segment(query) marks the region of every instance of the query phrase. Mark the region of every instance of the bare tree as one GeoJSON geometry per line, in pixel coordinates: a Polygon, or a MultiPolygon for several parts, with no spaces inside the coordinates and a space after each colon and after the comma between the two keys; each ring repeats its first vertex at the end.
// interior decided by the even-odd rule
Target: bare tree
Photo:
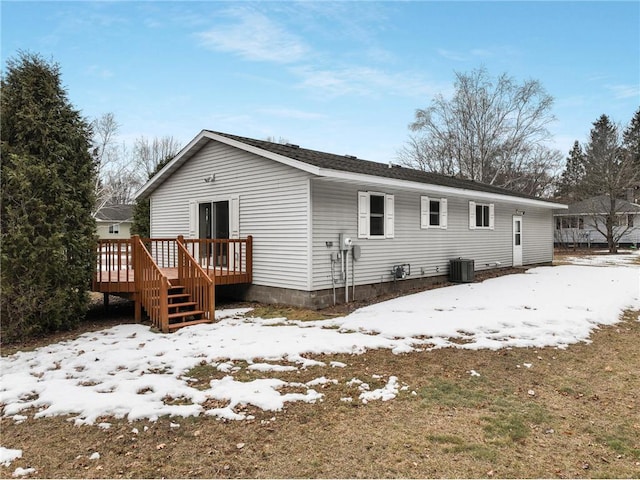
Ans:
{"type": "Polygon", "coordinates": [[[399,161],[404,165],[522,191],[530,194],[549,193],[553,175],[562,157],[561,152],[550,149],[545,143],[552,137],[547,127],[554,119],[551,110],[553,99],[536,79],[517,84],[514,79],[503,74],[493,81],[483,67],[468,74],[456,72],[455,93],[451,99],[447,99],[441,94],[434,97],[429,107],[417,110],[410,130],[414,132],[406,146],[398,152],[399,161]]]}
{"type": "Polygon", "coordinates": [[[140,181],[144,182],[157,172],[157,168],[159,164],[176,155],[180,149],[180,145],[172,136],[154,137],[151,141],[143,136],[135,139],[133,150],[134,161],[137,171],[141,177],[140,181]]]}
{"type": "Polygon", "coordinates": [[[176,140],[171,136],[149,139],[142,137],[136,139],[131,153],[124,143],[118,143],[118,132],[120,127],[113,113],[107,113],[92,121],[93,135],[93,154],[98,173],[95,186],[96,203],[93,212],[94,216],[102,208],[107,205],[132,203],[136,190],[155,173],[159,164],[169,158],[173,157],[179,151],[180,147],[176,140]]]}
{"type": "Polygon", "coordinates": [[[113,113],[107,113],[92,121],[93,139],[93,155],[97,172],[94,189],[96,200],[93,211],[94,216],[106,205],[131,202],[133,191],[139,186],[138,176],[129,161],[126,145],[117,142],[119,126],[113,113]]]}

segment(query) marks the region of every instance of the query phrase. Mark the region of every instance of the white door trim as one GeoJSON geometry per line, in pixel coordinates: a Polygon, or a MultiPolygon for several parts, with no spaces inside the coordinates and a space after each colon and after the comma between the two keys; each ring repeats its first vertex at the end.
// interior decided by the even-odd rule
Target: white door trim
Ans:
{"type": "Polygon", "coordinates": [[[518,215],[514,215],[513,218],[512,243],[513,251],[513,265],[514,267],[523,265],[522,251],[523,249],[523,217],[518,215]]]}

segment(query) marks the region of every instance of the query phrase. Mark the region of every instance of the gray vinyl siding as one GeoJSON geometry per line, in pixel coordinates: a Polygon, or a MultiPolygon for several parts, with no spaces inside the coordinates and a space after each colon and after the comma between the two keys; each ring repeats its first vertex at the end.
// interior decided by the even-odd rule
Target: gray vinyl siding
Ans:
{"type": "Polygon", "coordinates": [[[549,209],[545,209],[526,207],[520,208],[526,212],[523,218],[523,264],[547,263],[553,261],[553,249],[554,227],[553,212],[549,209]]]}
{"type": "MultiPolygon", "coordinates": [[[[337,251],[338,234],[342,232],[351,237],[354,243],[360,246],[362,256],[355,264],[356,285],[392,281],[391,269],[396,264],[411,264],[411,278],[441,275],[448,273],[449,259],[461,257],[474,259],[476,270],[512,266],[512,219],[517,209],[526,210],[521,206],[502,202],[475,200],[479,203],[494,203],[495,229],[469,229],[469,200],[475,199],[446,196],[415,191],[381,190],[380,186],[371,187],[319,180],[312,183],[313,225],[313,289],[331,288],[331,252],[337,251]],[[366,190],[395,195],[395,234],[393,239],[359,239],[357,233],[357,192],[366,190]],[[432,199],[447,198],[448,206],[447,229],[432,228],[420,229],[420,195],[429,195],[432,199]],[[326,242],[333,242],[333,246],[328,247],[326,242]]],[[[551,262],[553,253],[553,227],[551,210],[527,208],[523,220],[523,264],[551,262]]]]}
{"type": "MultiPolygon", "coordinates": [[[[560,230],[555,229],[555,241],[571,244],[578,243],[585,244],[607,244],[606,236],[599,232],[593,224],[594,220],[587,215],[568,215],[565,214],[554,217],[554,221],[568,217],[579,217],[583,218],[584,224],[582,229],[570,228],[563,228],[560,230]]],[[[633,227],[627,229],[627,227],[614,227],[614,236],[619,237],[618,243],[640,244],[640,214],[633,216],[633,227]],[[622,235],[619,234],[626,229],[622,235]]],[[[599,227],[604,229],[604,226],[599,227]]]]}
{"type": "Polygon", "coordinates": [[[239,195],[239,233],[241,238],[253,235],[253,283],[257,285],[305,290],[309,290],[309,257],[308,253],[309,211],[309,175],[297,169],[212,141],[187,162],[152,193],[151,200],[151,236],[159,238],[170,238],[180,235],[189,236],[189,205],[192,200],[202,201],[223,199],[239,195]],[[215,182],[205,183],[203,179],[215,172],[215,182]]]}

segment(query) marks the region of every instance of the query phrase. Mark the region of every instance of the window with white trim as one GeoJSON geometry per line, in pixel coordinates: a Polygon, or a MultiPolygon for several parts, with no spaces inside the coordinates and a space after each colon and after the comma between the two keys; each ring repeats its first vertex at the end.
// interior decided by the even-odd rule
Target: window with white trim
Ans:
{"type": "Polygon", "coordinates": [[[422,229],[431,228],[447,229],[447,198],[432,198],[425,196],[421,196],[420,199],[421,203],[420,214],[420,225],[422,229]]]}
{"type": "Polygon", "coordinates": [[[108,230],[110,234],[119,234],[119,224],[113,224],[109,226],[109,230],[108,230]]]}
{"type": "Polygon", "coordinates": [[[375,192],[358,192],[358,238],[394,238],[394,195],[375,192]]]}
{"type": "Polygon", "coordinates": [[[494,229],[494,210],[495,212],[494,204],[486,204],[469,201],[469,229],[494,229]]]}

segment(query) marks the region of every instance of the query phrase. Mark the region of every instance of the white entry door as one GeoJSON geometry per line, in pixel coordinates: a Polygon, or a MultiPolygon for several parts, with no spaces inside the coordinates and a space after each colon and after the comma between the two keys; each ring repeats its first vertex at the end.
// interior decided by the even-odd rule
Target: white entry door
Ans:
{"type": "Polygon", "coordinates": [[[513,266],[522,266],[523,261],[522,258],[522,248],[523,236],[522,232],[523,220],[521,216],[514,216],[513,219],[513,266]]]}

